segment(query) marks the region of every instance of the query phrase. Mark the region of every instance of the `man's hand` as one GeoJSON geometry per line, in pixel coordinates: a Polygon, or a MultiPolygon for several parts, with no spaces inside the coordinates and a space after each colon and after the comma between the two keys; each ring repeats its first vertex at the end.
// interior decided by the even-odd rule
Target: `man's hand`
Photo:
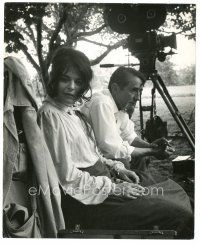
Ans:
{"type": "Polygon", "coordinates": [[[135,199],[143,194],[145,190],[143,187],[137,184],[130,183],[126,182],[122,182],[122,183],[115,184],[115,189],[111,191],[111,193],[109,194],[116,196],[122,196],[131,199],[135,199]]]}
{"type": "Polygon", "coordinates": [[[162,160],[167,159],[170,157],[171,154],[172,153],[166,150],[154,149],[153,150],[153,156],[157,158],[158,160],[162,160]]]}
{"type": "Polygon", "coordinates": [[[151,143],[151,147],[154,148],[160,148],[161,150],[165,150],[167,147],[171,149],[172,151],[173,149],[171,145],[170,146],[170,141],[169,141],[163,137],[158,139],[157,139],[151,143]]]}
{"type": "Polygon", "coordinates": [[[148,148],[135,148],[130,156],[135,157],[153,156],[160,160],[162,160],[168,158],[174,150],[167,140],[164,138],[160,138],[149,144],[148,142],[148,148]]]}
{"type": "Polygon", "coordinates": [[[152,149],[153,147],[153,153],[154,151],[153,155],[158,159],[161,160],[169,158],[169,157],[174,150],[170,144],[170,143],[167,139],[163,138],[160,138],[156,140],[151,143],[152,149]]]}

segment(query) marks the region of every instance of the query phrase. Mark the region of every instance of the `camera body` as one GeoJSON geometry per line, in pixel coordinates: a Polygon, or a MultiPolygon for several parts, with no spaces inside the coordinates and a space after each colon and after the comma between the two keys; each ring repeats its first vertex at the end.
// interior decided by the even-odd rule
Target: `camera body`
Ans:
{"type": "Polygon", "coordinates": [[[163,51],[165,47],[177,48],[176,45],[176,37],[174,33],[171,33],[173,34],[169,36],[159,35],[154,31],[148,31],[148,32],[133,34],[131,34],[128,38],[128,47],[129,51],[137,57],[142,53],[156,52],[163,51]]]}

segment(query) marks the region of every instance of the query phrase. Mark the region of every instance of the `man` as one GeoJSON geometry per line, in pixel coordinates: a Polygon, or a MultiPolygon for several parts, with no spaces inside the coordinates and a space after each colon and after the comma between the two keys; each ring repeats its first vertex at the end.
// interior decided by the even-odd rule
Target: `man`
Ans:
{"type": "Polygon", "coordinates": [[[130,102],[134,106],[137,102],[145,80],[144,74],[132,68],[120,67],[112,74],[109,82],[108,89],[94,94],[91,99],[83,106],[82,111],[90,122],[92,126],[98,146],[104,156],[113,159],[119,159],[124,162],[131,162],[131,168],[144,170],[144,156],[154,156],[160,158],[164,158],[166,153],[166,147],[167,141],[163,139],[158,140],[152,144],[149,143],[143,140],[135,133],[133,121],[129,119],[127,112],[125,111],[126,107],[130,102]]]}

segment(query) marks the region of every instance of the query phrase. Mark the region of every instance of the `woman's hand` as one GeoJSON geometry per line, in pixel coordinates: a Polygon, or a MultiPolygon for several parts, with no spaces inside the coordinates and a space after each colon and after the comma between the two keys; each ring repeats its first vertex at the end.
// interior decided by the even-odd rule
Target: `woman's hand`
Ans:
{"type": "Polygon", "coordinates": [[[110,194],[116,196],[121,196],[131,199],[135,199],[143,194],[145,190],[143,187],[137,184],[130,183],[126,182],[122,182],[122,183],[115,184],[115,188],[112,190],[110,194]]]}
{"type": "Polygon", "coordinates": [[[130,183],[133,183],[138,184],[140,181],[139,176],[133,171],[128,170],[124,168],[125,169],[118,169],[117,176],[120,179],[126,181],[130,183]]]}
{"type": "Polygon", "coordinates": [[[113,161],[115,162],[113,168],[111,168],[115,171],[112,171],[112,172],[115,177],[115,178],[120,179],[127,182],[138,184],[140,181],[139,176],[133,171],[129,170],[125,168],[124,164],[118,161],[113,161]]]}

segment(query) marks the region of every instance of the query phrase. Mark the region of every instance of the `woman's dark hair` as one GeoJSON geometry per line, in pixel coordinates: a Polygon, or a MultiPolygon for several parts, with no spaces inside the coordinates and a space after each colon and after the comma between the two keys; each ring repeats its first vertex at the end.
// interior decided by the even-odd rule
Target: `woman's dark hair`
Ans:
{"type": "Polygon", "coordinates": [[[108,86],[109,90],[111,90],[111,85],[114,83],[118,84],[118,86],[122,89],[128,85],[128,81],[125,79],[124,79],[127,73],[129,73],[141,79],[143,84],[144,84],[146,79],[143,73],[134,69],[130,67],[126,67],[120,66],[122,67],[117,68],[111,76],[110,79],[108,86]]]}
{"type": "Polygon", "coordinates": [[[78,110],[76,110],[75,114],[76,112],[76,114],[84,124],[85,126],[86,131],[87,135],[95,144],[96,146],[96,142],[94,137],[92,128],[89,122],[88,121],[87,117],[80,111],[78,110]]]}
{"type": "Polygon", "coordinates": [[[61,77],[70,67],[74,67],[79,73],[81,77],[82,81],[82,87],[80,92],[78,96],[80,98],[87,99],[84,95],[86,94],[88,90],[91,90],[90,84],[91,78],[92,80],[93,73],[91,68],[89,59],[85,56],[85,54],[79,51],[72,48],[69,48],[65,46],[62,46],[57,49],[53,55],[52,59],[51,64],[52,65],[51,70],[49,82],[47,88],[47,92],[51,97],[55,97],[57,94],[57,90],[59,81],[61,77]]]}

